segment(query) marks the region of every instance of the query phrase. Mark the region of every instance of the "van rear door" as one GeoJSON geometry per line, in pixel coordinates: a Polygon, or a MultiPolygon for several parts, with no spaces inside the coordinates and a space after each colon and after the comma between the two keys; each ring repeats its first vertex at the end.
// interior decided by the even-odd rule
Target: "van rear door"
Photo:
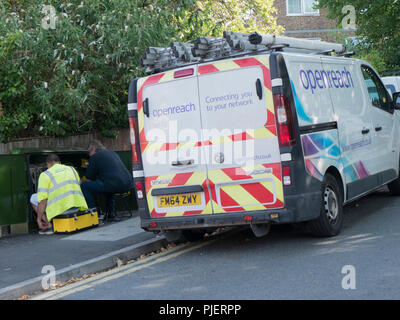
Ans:
{"type": "Polygon", "coordinates": [[[197,68],[189,68],[181,72],[171,71],[140,79],[138,85],[138,111],[140,140],[147,201],[151,217],[165,217],[212,213],[211,205],[207,206],[208,200],[208,193],[206,181],[206,165],[201,162],[201,121],[198,96],[197,68]]]}
{"type": "Polygon", "coordinates": [[[280,152],[277,134],[269,68],[269,61],[268,56],[255,57],[227,60],[200,65],[198,69],[199,92],[203,133],[202,141],[207,142],[208,148],[204,149],[208,173],[208,186],[210,190],[213,209],[213,213],[220,213],[263,210],[275,208],[282,208],[284,204],[281,171],[280,152]]]}

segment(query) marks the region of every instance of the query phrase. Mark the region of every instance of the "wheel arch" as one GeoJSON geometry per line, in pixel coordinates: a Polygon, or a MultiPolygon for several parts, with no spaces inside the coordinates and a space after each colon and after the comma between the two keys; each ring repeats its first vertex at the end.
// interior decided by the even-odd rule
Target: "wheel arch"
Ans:
{"type": "Polygon", "coordinates": [[[341,190],[341,192],[343,203],[346,201],[346,190],[344,182],[344,180],[341,175],[340,171],[335,167],[333,166],[331,166],[326,170],[325,175],[329,173],[330,174],[333,176],[334,176],[338,183],[341,190]]]}

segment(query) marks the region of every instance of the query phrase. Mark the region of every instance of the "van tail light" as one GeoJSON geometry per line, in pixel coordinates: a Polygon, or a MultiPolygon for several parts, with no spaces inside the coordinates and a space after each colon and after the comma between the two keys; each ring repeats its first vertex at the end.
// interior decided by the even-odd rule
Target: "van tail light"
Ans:
{"type": "Polygon", "coordinates": [[[284,186],[288,186],[292,185],[291,171],[289,166],[283,166],[282,171],[282,179],[284,186]]]}
{"type": "Polygon", "coordinates": [[[141,157],[139,145],[140,141],[139,140],[139,135],[138,118],[136,117],[129,117],[130,131],[131,150],[132,154],[132,165],[140,165],[141,163],[141,157]]]}
{"type": "Polygon", "coordinates": [[[144,193],[143,182],[139,181],[141,182],[135,182],[136,188],[137,198],[140,199],[144,199],[144,193]]]}
{"type": "Polygon", "coordinates": [[[296,141],[294,133],[294,127],[293,118],[289,102],[285,96],[281,94],[275,94],[273,97],[275,111],[278,130],[279,140],[280,146],[291,146],[295,145],[296,141]]]}

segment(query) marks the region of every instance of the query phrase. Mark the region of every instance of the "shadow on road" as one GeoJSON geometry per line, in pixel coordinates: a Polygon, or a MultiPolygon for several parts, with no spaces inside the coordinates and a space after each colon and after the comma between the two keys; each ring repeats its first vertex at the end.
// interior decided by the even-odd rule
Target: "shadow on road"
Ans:
{"type": "MultiPolygon", "coordinates": [[[[351,203],[344,208],[344,224],[342,232],[338,236],[330,238],[319,238],[304,233],[299,226],[287,224],[288,225],[276,225],[272,226],[271,231],[268,235],[261,238],[256,238],[253,234],[249,227],[244,227],[233,229],[232,236],[225,239],[221,239],[224,249],[232,252],[237,251],[239,246],[243,250],[260,247],[283,250],[290,252],[301,249],[305,253],[310,250],[315,254],[327,254],[335,252],[347,252],[374,245],[380,242],[383,237],[387,240],[400,241],[400,230],[396,233],[396,226],[400,221],[396,222],[397,217],[395,208],[400,207],[400,198],[393,197],[385,188],[372,194],[351,203]]],[[[206,250],[212,250],[212,245],[206,250]]]]}

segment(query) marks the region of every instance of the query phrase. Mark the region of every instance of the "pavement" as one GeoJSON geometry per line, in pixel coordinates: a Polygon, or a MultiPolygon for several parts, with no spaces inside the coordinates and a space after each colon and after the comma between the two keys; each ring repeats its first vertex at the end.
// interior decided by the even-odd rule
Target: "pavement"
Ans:
{"type": "Polygon", "coordinates": [[[31,295],[42,290],[42,280],[48,274],[49,266],[55,270],[56,281],[65,282],[73,278],[78,278],[90,274],[110,269],[142,255],[159,249],[167,244],[166,238],[140,229],[140,220],[136,213],[132,218],[126,218],[119,222],[107,222],[95,228],[69,235],[41,235],[37,234],[10,235],[0,239],[0,300],[16,299],[25,295],[31,295]]]}

